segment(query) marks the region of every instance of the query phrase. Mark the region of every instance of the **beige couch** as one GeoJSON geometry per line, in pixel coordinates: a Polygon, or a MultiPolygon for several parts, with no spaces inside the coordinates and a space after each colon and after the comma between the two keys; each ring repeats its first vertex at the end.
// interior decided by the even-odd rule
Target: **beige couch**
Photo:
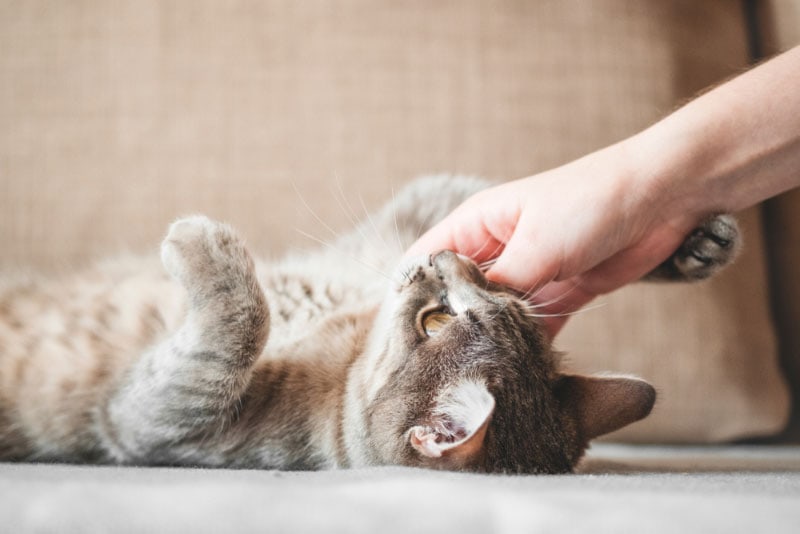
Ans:
{"type": "MultiPolygon", "coordinates": [[[[661,0],[390,2],[355,0],[293,2],[185,0],[176,2],[0,0],[0,269],[64,271],[125,249],[152,253],[170,220],[183,213],[202,212],[236,225],[259,254],[277,256],[289,248],[315,246],[296,230],[326,238],[320,218],[339,232],[352,225],[347,211],[333,199],[341,190],[354,206],[376,207],[413,176],[431,171],[469,173],[504,180],[532,174],[626,137],[658,119],[702,89],[748,67],[756,54],[769,55],[800,42],[800,5],[792,0],[661,0]]],[[[635,286],[603,299],[605,307],[575,317],[558,341],[575,369],[620,371],[642,375],[657,386],[660,397],[653,416],[611,437],[616,441],[697,444],[763,437],[786,441],[794,391],[800,391],[800,284],[794,275],[800,267],[800,190],[743,214],[747,247],[743,258],[719,279],[689,287],[635,286]]],[[[0,488],[21,485],[33,494],[76,472],[0,465],[0,488]]],[[[786,469],[790,496],[800,491],[796,449],[758,449],[764,463],[725,463],[725,469],[786,469]]],[[[615,459],[631,454],[633,470],[653,471],[639,449],[601,449],[615,459]]],[[[667,464],[678,470],[718,464],[701,455],[700,459],[667,464]]],[[[71,508],[50,494],[39,506],[62,511],[71,508]]],[[[29,509],[14,507],[19,527],[31,527],[29,509]]],[[[156,471],[159,483],[187,475],[156,471]]],[[[102,495],[104,470],[92,486],[102,495]]],[[[459,479],[437,479],[436,484],[460,484],[459,479]]],[[[656,449],[671,457],[679,449],[656,449]]]]}

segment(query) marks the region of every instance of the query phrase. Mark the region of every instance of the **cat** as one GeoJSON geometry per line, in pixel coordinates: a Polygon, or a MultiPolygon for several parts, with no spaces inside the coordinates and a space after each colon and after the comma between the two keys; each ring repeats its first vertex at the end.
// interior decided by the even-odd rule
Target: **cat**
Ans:
{"type": "MultiPolygon", "coordinates": [[[[563,473],[572,471],[592,439],[647,416],[655,400],[655,389],[644,380],[623,376],[584,376],[567,374],[530,305],[515,292],[489,282],[475,263],[450,251],[404,260],[401,242],[408,243],[487,183],[476,178],[433,176],[412,181],[390,204],[329,246],[270,263],[254,260],[231,227],[198,215],[173,222],[161,247],[161,259],[124,258],[63,278],[4,282],[0,289],[0,460],[287,469],[329,469],[392,464],[440,469],[506,473],[563,473]]],[[[726,215],[707,220],[651,277],[684,281],[707,277],[732,260],[740,240],[735,221],[726,215]]]]}

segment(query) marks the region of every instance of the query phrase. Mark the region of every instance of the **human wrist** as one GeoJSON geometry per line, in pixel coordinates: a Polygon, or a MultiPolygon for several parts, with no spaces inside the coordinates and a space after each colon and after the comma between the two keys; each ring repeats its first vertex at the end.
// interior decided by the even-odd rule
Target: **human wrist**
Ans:
{"type": "Polygon", "coordinates": [[[659,216],[663,223],[668,221],[680,226],[692,226],[712,214],[733,211],[735,202],[727,194],[726,187],[728,170],[724,166],[723,157],[718,146],[714,146],[716,140],[703,133],[702,127],[692,123],[692,117],[673,114],[623,142],[628,159],[632,183],[646,191],[652,202],[653,214],[659,216]]]}
{"type": "Polygon", "coordinates": [[[676,175],[672,174],[672,168],[666,163],[654,164],[653,148],[650,139],[639,134],[619,142],[604,149],[596,154],[607,162],[608,176],[606,187],[610,189],[617,205],[615,209],[628,222],[618,221],[627,225],[634,224],[637,228],[630,228],[634,232],[651,230],[654,226],[666,221],[678,218],[695,218],[689,214],[695,211],[690,198],[682,194],[680,188],[676,187],[676,175]]]}
{"type": "Polygon", "coordinates": [[[706,93],[627,141],[634,161],[632,166],[647,176],[642,180],[655,181],[655,187],[673,212],[683,212],[696,218],[724,212],[736,212],[798,185],[797,170],[800,165],[800,94],[797,90],[796,72],[800,69],[800,46],[706,93]]]}

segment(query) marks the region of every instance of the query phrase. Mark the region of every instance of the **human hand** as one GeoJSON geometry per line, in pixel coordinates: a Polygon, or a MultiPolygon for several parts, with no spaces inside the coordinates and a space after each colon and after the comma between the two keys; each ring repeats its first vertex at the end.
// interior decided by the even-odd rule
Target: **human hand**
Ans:
{"type": "Polygon", "coordinates": [[[706,93],[639,134],[559,168],[493,188],[473,196],[415,243],[409,253],[428,253],[450,248],[488,267],[487,277],[522,292],[536,304],[553,337],[565,323],[566,315],[594,298],[642,277],[670,256],[698,223],[713,213],[732,213],[800,185],[800,94],[797,73],[800,68],[800,45],[706,93]]]}
{"type": "Polygon", "coordinates": [[[516,290],[531,300],[551,336],[555,336],[570,314],[598,295],[609,292],[640,278],[670,256],[701,218],[701,214],[691,215],[680,200],[664,193],[656,181],[637,175],[622,165],[630,160],[623,145],[616,145],[561,167],[530,177],[500,185],[474,195],[423,236],[411,248],[408,254],[429,253],[444,249],[450,249],[467,256],[487,268],[486,277],[516,290]]]}

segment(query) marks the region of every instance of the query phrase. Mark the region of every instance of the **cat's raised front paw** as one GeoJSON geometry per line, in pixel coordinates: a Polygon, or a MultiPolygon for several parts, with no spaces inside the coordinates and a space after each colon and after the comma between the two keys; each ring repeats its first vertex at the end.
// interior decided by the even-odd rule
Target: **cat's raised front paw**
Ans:
{"type": "Polygon", "coordinates": [[[192,216],[177,220],[170,227],[161,247],[162,263],[171,276],[182,283],[193,294],[232,289],[231,285],[241,282],[252,275],[253,263],[243,244],[230,227],[203,216],[192,216]]]}

